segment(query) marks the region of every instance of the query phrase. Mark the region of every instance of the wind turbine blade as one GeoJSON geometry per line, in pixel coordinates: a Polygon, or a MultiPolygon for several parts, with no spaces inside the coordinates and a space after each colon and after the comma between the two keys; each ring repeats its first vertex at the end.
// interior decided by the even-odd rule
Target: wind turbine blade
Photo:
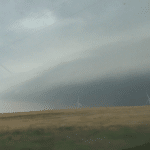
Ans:
{"type": "Polygon", "coordinates": [[[1,67],[7,71],[12,74],[12,72],[6,68],[6,67],[1,64],[0,65],[1,67]]]}

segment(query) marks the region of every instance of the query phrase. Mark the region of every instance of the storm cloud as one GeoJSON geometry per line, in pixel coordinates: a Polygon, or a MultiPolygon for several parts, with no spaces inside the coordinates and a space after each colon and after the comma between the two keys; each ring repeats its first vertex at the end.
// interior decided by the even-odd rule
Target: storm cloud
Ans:
{"type": "Polygon", "coordinates": [[[109,1],[101,0],[95,0],[69,1],[65,0],[53,1],[46,0],[40,1],[25,0],[21,1],[0,1],[0,84],[0,101],[3,102],[23,103],[35,105],[34,108],[39,104],[43,107],[50,106],[52,101],[56,105],[55,99],[60,99],[59,109],[64,103],[64,108],[77,102],[78,95],[81,99],[81,105],[100,104],[100,98],[105,104],[118,105],[144,105],[146,98],[146,89],[148,93],[150,57],[150,36],[149,1],[145,0],[141,2],[135,0],[131,1],[119,0],[109,1]],[[138,87],[141,91],[141,95],[138,102],[130,102],[137,97],[135,87],[138,87]],[[126,94],[120,93],[120,97],[115,93],[118,93],[118,87],[124,91],[130,89],[126,94]],[[114,89],[101,88],[110,85],[115,85],[114,89]],[[123,81],[127,81],[121,87],[119,86],[123,81]],[[128,83],[132,80],[134,85],[128,83]],[[93,87],[96,83],[98,84],[95,88],[93,87]],[[135,92],[131,92],[131,88],[135,92]],[[97,95],[94,91],[98,91],[97,95]],[[82,89],[89,89],[87,90],[80,90],[82,89]]]}

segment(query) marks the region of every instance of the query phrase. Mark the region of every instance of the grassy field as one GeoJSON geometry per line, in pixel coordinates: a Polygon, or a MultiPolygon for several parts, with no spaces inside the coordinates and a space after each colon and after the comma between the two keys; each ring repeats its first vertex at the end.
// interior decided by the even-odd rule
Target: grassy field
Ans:
{"type": "Polygon", "coordinates": [[[150,146],[150,106],[145,106],[143,107],[109,107],[105,108],[101,107],[97,108],[91,108],[60,110],[54,110],[34,112],[17,113],[7,114],[0,114],[0,150],[108,150],[137,149],[148,149],[150,146]]]}

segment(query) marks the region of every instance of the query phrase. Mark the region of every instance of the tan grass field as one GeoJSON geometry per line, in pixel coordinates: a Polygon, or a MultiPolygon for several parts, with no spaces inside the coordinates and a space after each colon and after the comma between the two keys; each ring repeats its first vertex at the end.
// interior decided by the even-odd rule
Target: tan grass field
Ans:
{"type": "Polygon", "coordinates": [[[117,130],[119,129],[114,127],[118,125],[121,126],[125,126],[133,128],[137,126],[144,126],[146,125],[150,126],[150,106],[136,106],[132,107],[96,107],[92,108],[70,109],[57,110],[35,111],[30,112],[14,113],[8,113],[0,114],[0,132],[7,131],[11,132],[12,131],[17,129],[21,130],[25,130],[29,128],[42,128],[46,129],[48,128],[52,130],[64,126],[74,126],[78,131],[78,127],[82,127],[86,130],[93,128],[95,129],[99,129],[102,127],[112,127],[109,129],[113,130],[117,130]],[[114,125],[113,129],[112,125],[114,125]]]}

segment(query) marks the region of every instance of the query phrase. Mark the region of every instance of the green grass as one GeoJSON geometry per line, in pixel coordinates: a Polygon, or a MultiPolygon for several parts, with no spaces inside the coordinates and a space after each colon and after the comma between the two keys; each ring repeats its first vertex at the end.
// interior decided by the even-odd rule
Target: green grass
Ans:
{"type": "Polygon", "coordinates": [[[143,150],[145,149],[149,149],[150,147],[150,129],[147,125],[146,127],[139,126],[133,129],[126,127],[117,126],[118,131],[113,131],[108,128],[94,129],[84,130],[84,128],[78,128],[78,130],[77,131],[75,127],[62,127],[51,130],[52,129],[43,129],[41,128],[37,129],[29,128],[28,130],[24,131],[18,130],[11,132],[6,132],[0,133],[0,150],[115,150],[130,149],[130,148],[138,150],[138,148],[143,150]]]}

